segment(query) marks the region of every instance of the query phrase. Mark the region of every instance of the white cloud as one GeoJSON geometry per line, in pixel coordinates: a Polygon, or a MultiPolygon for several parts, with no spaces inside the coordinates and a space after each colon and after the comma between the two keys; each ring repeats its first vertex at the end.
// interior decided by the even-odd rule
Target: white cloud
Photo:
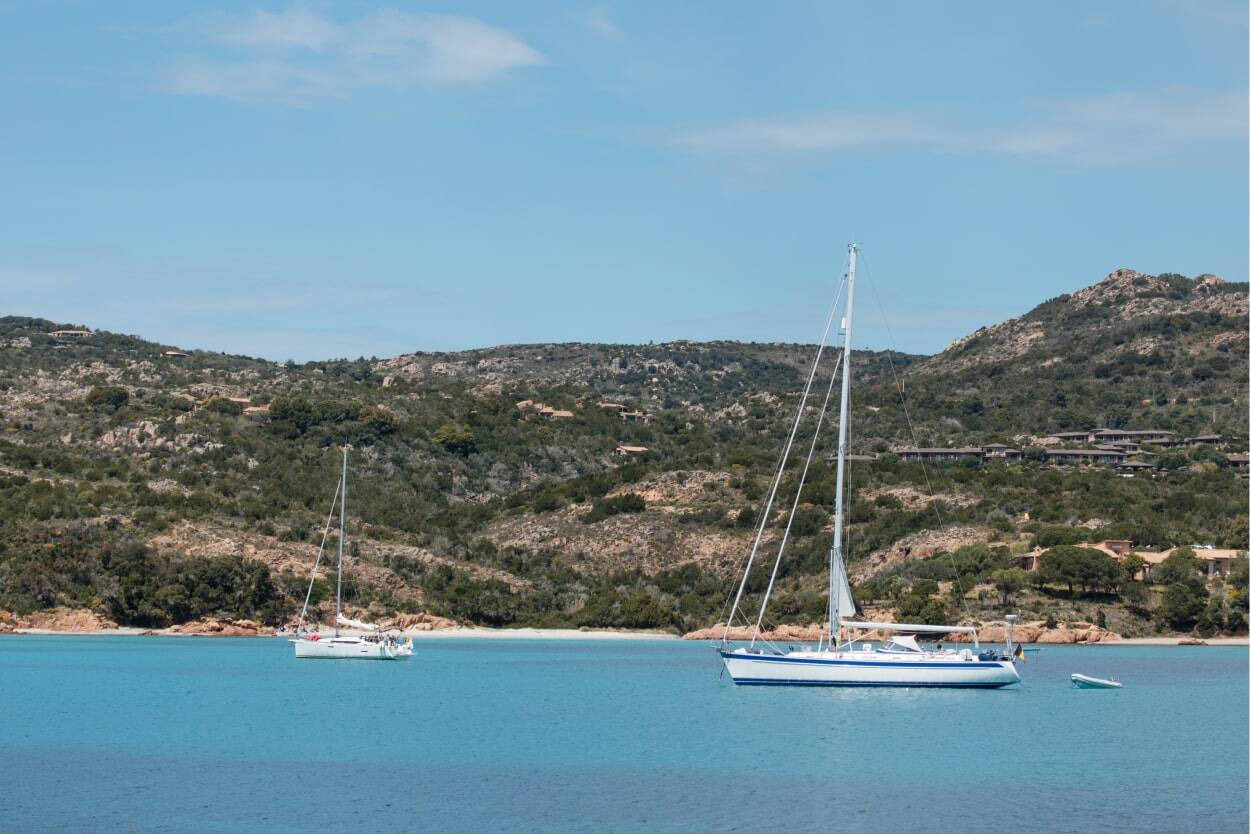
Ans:
{"type": "Polygon", "coordinates": [[[970,126],[908,113],[875,113],[844,110],[773,118],[748,119],[681,132],[672,141],[689,148],[743,154],[770,155],[810,154],[857,147],[899,147],[942,152],[983,152],[1063,158],[1086,163],[1129,162],[1156,155],[1178,147],[1213,140],[1245,140],[1247,133],[1247,92],[1201,92],[1173,89],[1150,94],[1128,93],[1038,103],[1033,106],[1036,115],[1008,126],[970,126]]]}
{"type": "Polygon", "coordinates": [[[575,15],[580,23],[589,29],[600,35],[610,37],[620,37],[625,33],[609,12],[605,8],[593,7],[581,10],[575,15]]]}
{"type": "Polygon", "coordinates": [[[341,37],[341,26],[308,9],[293,8],[282,12],[273,13],[260,10],[241,18],[219,18],[220,24],[215,34],[217,40],[244,48],[265,49],[281,49],[298,48],[323,49],[341,37]]]}
{"type": "Polygon", "coordinates": [[[722,125],[688,131],[677,136],[677,143],[691,147],[727,151],[746,151],[807,152],[832,150],[848,147],[879,144],[940,145],[948,143],[955,138],[940,127],[910,115],[859,113],[845,110],[776,118],[746,119],[722,125]]]}
{"type": "Polygon", "coordinates": [[[308,8],[295,7],[281,12],[254,11],[246,15],[233,16],[220,13],[200,17],[172,27],[171,31],[195,34],[219,48],[216,56],[185,59],[165,82],[168,89],[176,93],[305,105],[319,99],[344,96],[362,88],[479,84],[501,79],[515,70],[547,63],[541,54],[512,33],[473,18],[454,15],[417,13],[385,9],[340,22],[308,8]]]}
{"type": "Polygon", "coordinates": [[[1041,105],[1041,116],[1020,126],[983,137],[985,149],[1017,154],[1072,157],[1085,162],[1133,161],[1162,153],[1177,147],[1210,140],[1247,139],[1247,92],[1196,93],[1185,90],[1169,90],[1155,94],[1121,93],[1091,98],[1051,102],[1041,105]]]}

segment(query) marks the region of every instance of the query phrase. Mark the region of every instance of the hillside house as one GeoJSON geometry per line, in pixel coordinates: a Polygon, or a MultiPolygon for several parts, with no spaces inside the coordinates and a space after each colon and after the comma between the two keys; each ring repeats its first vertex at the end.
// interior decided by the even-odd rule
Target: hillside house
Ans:
{"type": "MultiPolygon", "coordinates": [[[[1247,556],[1246,551],[1231,549],[1222,549],[1199,545],[1195,545],[1191,547],[1196,558],[1204,565],[1206,574],[1210,578],[1218,575],[1226,576],[1231,572],[1234,560],[1247,556]]],[[[1153,568],[1164,561],[1179,548],[1171,548],[1162,552],[1145,552],[1141,551],[1137,553],[1146,563],[1143,573],[1148,577],[1153,568]]]]}
{"type": "Polygon", "coordinates": [[[185,358],[189,357],[189,354],[185,352],[174,350],[164,350],[161,355],[170,358],[185,358]]]}
{"type": "Polygon", "coordinates": [[[1046,454],[1048,462],[1055,464],[1118,464],[1127,457],[1126,453],[1113,449],[1047,449],[1046,454]]]}
{"type": "Polygon", "coordinates": [[[86,338],[93,335],[92,331],[85,329],[61,329],[49,332],[47,335],[52,338],[86,338]]]}
{"type": "Polygon", "coordinates": [[[893,450],[902,460],[911,462],[944,463],[968,460],[981,461],[984,451],[979,447],[949,448],[924,448],[907,447],[893,450]]]}
{"type": "Polygon", "coordinates": [[[1022,459],[1022,451],[1009,447],[1004,444],[988,444],[981,447],[983,455],[985,459],[1018,460],[1022,459]]]}
{"type": "Polygon", "coordinates": [[[1090,432],[1086,431],[1079,432],[1066,432],[1056,433],[1042,439],[1043,445],[1055,445],[1067,443],[1086,443],[1090,442],[1090,432]]]}
{"type": "Polygon", "coordinates": [[[567,419],[575,417],[574,412],[566,410],[551,409],[547,415],[549,419],[567,419]]]}
{"type": "Polygon", "coordinates": [[[1043,445],[1084,444],[1110,444],[1124,442],[1139,444],[1146,443],[1160,445],[1176,442],[1175,434],[1170,431],[1155,429],[1137,430],[1115,429],[1094,429],[1084,431],[1055,433],[1043,439],[1043,445]]]}
{"type": "Polygon", "coordinates": [[[649,451],[648,447],[643,446],[619,445],[615,449],[614,454],[620,457],[626,457],[648,453],[649,451]]]}
{"type": "Polygon", "coordinates": [[[627,409],[626,405],[620,403],[606,402],[600,402],[597,407],[608,410],[623,411],[627,409]]]}
{"type": "Polygon", "coordinates": [[[1225,457],[1229,465],[1239,469],[1246,470],[1250,464],[1250,455],[1242,453],[1237,454],[1230,454],[1225,457]]]}
{"type": "Polygon", "coordinates": [[[1235,440],[1235,438],[1214,434],[1209,434],[1185,439],[1185,445],[1206,445],[1221,446],[1226,445],[1235,440]]]}
{"type": "MultiPolygon", "coordinates": [[[[1098,542],[1078,543],[1074,546],[1104,553],[1115,561],[1120,563],[1131,551],[1132,542],[1128,540],[1104,540],[1098,542]]],[[[1036,571],[1040,565],[1042,555],[1046,552],[1044,548],[1037,548],[1030,552],[1013,557],[1016,566],[1030,572],[1036,571]]]]}
{"type": "Polygon", "coordinates": [[[1117,471],[1130,474],[1150,470],[1154,468],[1154,464],[1146,461],[1127,460],[1116,464],[1117,471]]]}
{"type": "Polygon", "coordinates": [[[618,411],[622,419],[628,422],[639,422],[646,423],[650,422],[650,415],[644,412],[638,411],[618,411]]]}
{"type": "Polygon", "coordinates": [[[1175,434],[1170,431],[1154,429],[1140,430],[1100,429],[1090,433],[1090,443],[1110,443],[1126,441],[1138,443],[1155,443],[1160,441],[1167,442],[1175,439],[1175,434]]]}

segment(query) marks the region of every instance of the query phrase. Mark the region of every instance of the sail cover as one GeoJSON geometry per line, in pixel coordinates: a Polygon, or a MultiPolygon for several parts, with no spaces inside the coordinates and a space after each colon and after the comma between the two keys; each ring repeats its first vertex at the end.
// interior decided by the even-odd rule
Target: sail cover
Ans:
{"type": "Polygon", "coordinates": [[[836,605],[835,616],[839,619],[855,616],[855,604],[848,581],[844,565],[838,553],[833,560],[833,568],[835,572],[833,587],[836,598],[835,601],[836,605]]]}
{"type": "Polygon", "coordinates": [[[370,631],[376,630],[378,626],[346,617],[342,615],[337,615],[337,622],[342,625],[354,628],[370,631]]]}
{"type": "Polygon", "coordinates": [[[917,652],[921,651],[920,647],[917,642],[915,637],[911,635],[896,634],[890,639],[894,645],[907,650],[917,652]]]}

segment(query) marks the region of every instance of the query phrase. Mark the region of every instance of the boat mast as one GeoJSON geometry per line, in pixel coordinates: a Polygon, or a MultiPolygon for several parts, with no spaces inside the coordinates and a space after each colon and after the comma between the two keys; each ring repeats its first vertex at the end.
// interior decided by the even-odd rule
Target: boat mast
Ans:
{"type": "Polygon", "coordinates": [[[851,356],[853,303],[858,245],[853,243],[848,245],[849,263],[847,278],[847,303],[844,321],[844,341],[837,458],[834,537],[830,555],[829,594],[830,635],[828,644],[832,647],[838,644],[838,613],[841,601],[838,597],[845,583],[839,580],[838,570],[845,570],[843,555],[844,489],[849,421],[850,361],[851,356]]]}
{"type": "Polygon", "coordinates": [[[335,637],[339,636],[339,620],[341,616],[342,590],[342,573],[344,549],[345,520],[346,506],[347,480],[348,447],[345,443],[343,450],[343,461],[341,479],[341,494],[339,538],[338,543],[338,569],[336,602],[335,637]]]}

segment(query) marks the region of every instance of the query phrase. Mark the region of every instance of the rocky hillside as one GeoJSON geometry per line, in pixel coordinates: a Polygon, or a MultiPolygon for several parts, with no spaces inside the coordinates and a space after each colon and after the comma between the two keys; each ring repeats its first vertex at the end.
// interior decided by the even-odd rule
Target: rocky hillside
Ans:
{"type": "MultiPolygon", "coordinates": [[[[981,329],[951,344],[944,352],[917,364],[914,390],[923,391],[923,408],[942,410],[955,431],[1040,434],[1098,425],[1112,428],[1151,425],[1193,435],[1209,430],[1237,435],[1245,433],[1246,396],[1247,306],[1246,285],[1226,282],[1210,274],[1191,279],[1173,275],[1151,276],[1121,268],[1083,291],[1049,300],[1021,317],[981,329]]],[[[937,435],[950,435],[931,425],[937,435]]]]}
{"type": "MultiPolygon", "coordinates": [[[[280,624],[301,602],[336,482],[339,444],[353,445],[348,596],[353,609],[378,617],[419,610],[486,624],[694,628],[714,624],[745,551],[814,349],[805,345],[678,342],[658,345],[532,345],[295,365],[179,348],[70,324],[10,316],[0,320],[0,605],[23,616],[61,606],[148,628],[221,616],[280,624]]],[[[1237,448],[1160,450],[1161,471],[1127,480],[1103,469],[1058,470],[1030,460],[1013,466],[919,468],[887,454],[899,444],[960,445],[1002,441],[1027,449],[1041,434],[1099,425],[1246,436],[1247,285],[1119,270],[1086,290],[1043,303],[1026,315],[976,332],[933,357],[867,352],[856,355],[855,452],[887,455],[854,466],[848,528],[855,581],[884,606],[910,604],[927,578],[939,584],[925,599],[970,616],[993,616],[991,572],[1009,566],[1011,550],[1028,550],[1041,528],[1059,526],[1154,547],[1200,543],[1246,547],[1245,487],[1225,461],[1237,448]],[[971,575],[962,556],[984,552],[971,575]],[[906,386],[908,411],[901,408],[896,378],[906,386]]],[[[779,622],[810,622],[819,616],[832,501],[832,431],[828,432],[798,509],[773,611],[779,622]]],[[[1164,627],[1148,604],[1066,599],[1043,587],[1031,603],[1039,615],[1089,619],[1095,604],[1126,612],[1119,629],[1132,633],[1164,627]]],[[[765,550],[777,543],[787,512],[778,508],[766,531],[765,550]]],[[[319,582],[313,596],[325,609],[329,588],[319,582]]],[[[793,482],[785,482],[781,505],[793,500],[793,482]]]]}

